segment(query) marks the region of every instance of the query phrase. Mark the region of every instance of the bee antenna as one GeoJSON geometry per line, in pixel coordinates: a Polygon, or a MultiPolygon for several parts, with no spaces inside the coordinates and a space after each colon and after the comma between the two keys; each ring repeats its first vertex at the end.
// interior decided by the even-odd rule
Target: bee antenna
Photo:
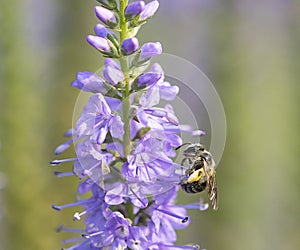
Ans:
{"type": "Polygon", "coordinates": [[[184,143],[181,145],[175,148],[175,150],[177,150],[186,145],[191,145],[193,143],[189,142],[188,143],[184,143]]]}

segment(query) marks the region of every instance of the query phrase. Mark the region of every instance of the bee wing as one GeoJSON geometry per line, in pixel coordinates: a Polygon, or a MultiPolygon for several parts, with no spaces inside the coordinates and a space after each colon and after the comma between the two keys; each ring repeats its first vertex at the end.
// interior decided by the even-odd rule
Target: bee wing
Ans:
{"type": "Polygon", "coordinates": [[[208,184],[207,189],[208,193],[208,197],[210,201],[211,205],[214,211],[218,209],[218,195],[216,179],[215,173],[214,175],[210,176],[208,180],[208,184]]]}

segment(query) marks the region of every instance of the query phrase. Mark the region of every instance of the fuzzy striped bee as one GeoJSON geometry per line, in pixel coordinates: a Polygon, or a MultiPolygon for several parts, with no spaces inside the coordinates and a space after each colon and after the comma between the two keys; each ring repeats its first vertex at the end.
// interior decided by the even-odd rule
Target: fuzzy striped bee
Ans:
{"type": "Polygon", "coordinates": [[[177,149],[185,145],[189,145],[183,152],[184,157],[181,165],[185,165],[188,160],[188,164],[192,166],[186,170],[185,177],[179,182],[183,190],[188,193],[197,193],[202,191],[207,190],[208,196],[213,210],[218,210],[218,196],[216,180],[216,166],[212,156],[210,152],[205,149],[203,145],[197,144],[186,143],[177,148],[177,149]]]}

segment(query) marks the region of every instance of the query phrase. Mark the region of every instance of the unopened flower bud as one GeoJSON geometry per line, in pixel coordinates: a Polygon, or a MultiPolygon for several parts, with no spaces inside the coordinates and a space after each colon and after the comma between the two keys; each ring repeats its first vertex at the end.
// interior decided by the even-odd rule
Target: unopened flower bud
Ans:
{"type": "Polygon", "coordinates": [[[129,38],[124,40],[122,44],[122,52],[124,55],[128,55],[133,53],[138,49],[139,45],[138,39],[134,37],[133,38],[129,38]]]}
{"type": "Polygon", "coordinates": [[[126,7],[125,12],[125,16],[127,20],[129,20],[138,15],[144,10],[145,6],[145,2],[143,1],[140,1],[131,3],[126,7]]]}
{"type": "Polygon", "coordinates": [[[96,25],[95,25],[94,29],[95,33],[97,36],[105,38],[107,35],[108,31],[102,24],[98,24],[96,25]]]}
{"type": "Polygon", "coordinates": [[[112,28],[113,28],[117,25],[117,21],[115,16],[113,12],[105,8],[100,6],[97,6],[94,8],[97,18],[105,24],[112,28]]]}
{"type": "Polygon", "coordinates": [[[160,43],[158,42],[148,42],[150,43],[145,43],[141,48],[140,60],[141,59],[151,58],[160,55],[162,52],[162,47],[160,43]]]}
{"type": "Polygon", "coordinates": [[[153,16],[157,10],[159,6],[159,2],[155,0],[156,1],[153,1],[147,4],[142,12],[140,16],[140,19],[143,20],[147,19],[153,16]]]}
{"type": "Polygon", "coordinates": [[[108,52],[110,51],[110,47],[108,41],[104,38],[98,36],[88,35],[86,39],[88,43],[94,47],[95,48],[102,51],[108,52]]]}

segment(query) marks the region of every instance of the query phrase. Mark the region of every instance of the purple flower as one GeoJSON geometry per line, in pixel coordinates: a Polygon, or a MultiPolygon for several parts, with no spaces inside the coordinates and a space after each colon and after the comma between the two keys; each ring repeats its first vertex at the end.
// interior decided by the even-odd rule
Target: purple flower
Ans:
{"type": "Polygon", "coordinates": [[[144,128],[143,124],[140,123],[134,120],[131,120],[130,123],[130,139],[133,140],[139,131],[144,128]]]}
{"type": "Polygon", "coordinates": [[[99,179],[106,178],[110,171],[109,165],[113,159],[112,154],[107,152],[103,152],[98,144],[92,143],[87,139],[82,142],[76,145],[76,149],[77,159],[74,164],[73,171],[78,177],[82,178],[87,176],[96,183],[99,179]]]}
{"type": "Polygon", "coordinates": [[[164,81],[164,73],[161,67],[158,63],[156,63],[152,65],[151,70],[153,72],[155,72],[162,75],[162,76],[154,87],[158,88],[159,90],[160,98],[170,101],[170,100],[174,100],[179,91],[179,90],[178,86],[173,86],[169,83],[164,81]]]}
{"type": "Polygon", "coordinates": [[[122,43],[122,53],[125,55],[129,55],[133,53],[138,49],[139,45],[138,39],[134,37],[133,38],[129,38],[124,40],[122,43]]]}
{"type": "Polygon", "coordinates": [[[101,6],[96,6],[94,9],[94,10],[96,14],[97,18],[105,24],[112,28],[113,28],[117,25],[117,21],[115,16],[113,12],[101,6]]]}
{"type": "Polygon", "coordinates": [[[139,100],[139,103],[141,107],[146,108],[155,106],[159,104],[160,100],[159,89],[155,87],[152,86],[151,88],[148,88],[146,92],[142,94],[139,100]]]}
{"type": "Polygon", "coordinates": [[[105,61],[105,65],[103,71],[103,75],[106,81],[111,84],[114,85],[116,85],[121,82],[124,81],[124,75],[119,64],[114,60],[109,58],[108,57],[105,61]]]}
{"type": "Polygon", "coordinates": [[[132,249],[149,249],[149,248],[151,244],[148,240],[146,234],[147,234],[146,230],[142,230],[145,229],[137,226],[132,226],[134,227],[131,227],[129,232],[130,232],[128,241],[127,242],[129,248],[132,249]]]}
{"type": "Polygon", "coordinates": [[[119,205],[126,202],[129,199],[132,204],[136,207],[139,208],[143,208],[147,207],[148,203],[148,199],[146,195],[149,194],[147,189],[147,193],[146,191],[142,189],[141,183],[135,181],[138,179],[134,179],[134,181],[124,182],[118,182],[111,185],[110,186],[105,196],[105,202],[110,205],[119,205]]]}
{"type": "Polygon", "coordinates": [[[104,86],[104,80],[100,77],[93,73],[89,72],[78,72],[77,75],[76,80],[71,83],[72,86],[81,90],[83,90],[87,92],[100,93],[105,94],[107,91],[104,86]]]}
{"type": "Polygon", "coordinates": [[[91,221],[93,229],[88,231],[90,232],[84,235],[85,238],[89,239],[91,246],[97,246],[100,250],[103,247],[111,246],[111,249],[117,249],[119,245],[126,245],[126,241],[128,237],[129,233],[130,224],[128,220],[121,213],[117,211],[112,211],[108,209],[108,210],[102,212],[103,215],[99,217],[102,218],[104,223],[101,225],[97,223],[95,226],[95,217],[91,221]]]}
{"type": "Polygon", "coordinates": [[[138,1],[136,2],[131,3],[126,7],[125,11],[125,15],[126,19],[131,19],[136,16],[138,15],[144,10],[145,6],[145,2],[143,1],[138,1]]]}
{"type": "Polygon", "coordinates": [[[152,129],[164,131],[168,126],[178,126],[178,120],[176,116],[172,113],[165,109],[161,108],[154,107],[150,108],[145,108],[141,107],[137,112],[137,117],[140,123],[142,123],[144,126],[149,127],[152,129]]]}
{"type": "Polygon", "coordinates": [[[157,10],[159,6],[159,2],[155,0],[156,1],[153,1],[147,4],[144,9],[140,15],[140,19],[143,20],[147,19],[153,16],[157,10]]]}
{"type": "MultiPolygon", "coordinates": [[[[87,226],[85,230],[72,229],[61,226],[58,230],[67,232],[80,233],[83,237],[79,242],[70,249],[100,249],[105,248],[116,249],[121,246],[124,248],[133,246],[138,247],[133,249],[174,249],[198,249],[197,246],[179,246],[175,247],[173,243],[176,239],[175,229],[183,229],[188,225],[189,219],[186,214],[186,207],[190,207],[194,206],[193,204],[182,206],[174,204],[179,188],[172,188],[162,194],[153,196],[153,202],[145,207],[135,207],[136,218],[132,221],[128,219],[119,211],[114,211],[110,209],[110,205],[106,202],[107,194],[96,184],[90,181],[86,180],[81,182],[78,188],[79,192],[84,194],[91,190],[92,196],[87,199],[79,200],[73,203],[67,204],[60,206],[52,205],[57,210],[65,209],[72,207],[82,206],[82,210],[74,213],[74,221],[80,220],[85,217],[84,221],[87,226]]],[[[119,204],[120,209],[125,209],[125,205],[119,204]]]]}
{"type": "Polygon", "coordinates": [[[178,187],[175,187],[160,195],[154,196],[155,203],[150,208],[148,212],[151,214],[151,225],[153,222],[153,237],[160,237],[158,240],[166,243],[171,241],[171,243],[176,241],[176,234],[175,229],[182,229],[188,226],[189,219],[186,213],[186,209],[180,206],[174,205],[174,202],[176,198],[177,194],[178,187]]]}
{"type": "Polygon", "coordinates": [[[110,50],[110,46],[108,42],[105,38],[97,36],[89,35],[88,35],[86,39],[88,43],[94,47],[95,48],[102,51],[109,52],[110,50]]]}
{"type": "Polygon", "coordinates": [[[108,132],[109,131],[114,138],[121,138],[124,133],[123,123],[120,117],[116,115],[112,114],[112,112],[105,99],[102,94],[98,93],[100,94],[95,94],[91,96],[88,103],[85,107],[83,112],[76,125],[76,131],[79,136],[90,136],[91,141],[95,142],[99,144],[103,143],[105,139],[108,132]]]}
{"type": "Polygon", "coordinates": [[[140,59],[142,60],[147,58],[151,58],[160,55],[162,52],[162,47],[160,43],[158,42],[150,42],[142,45],[141,50],[140,59]]]}
{"type": "Polygon", "coordinates": [[[135,178],[135,181],[150,182],[157,180],[157,178],[171,177],[175,170],[173,166],[173,161],[165,154],[163,150],[164,142],[164,138],[155,138],[155,132],[151,132],[146,134],[138,143],[134,152],[132,155],[127,156],[127,160],[128,164],[123,164],[123,175],[129,178],[135,178]]]}
{"type": "Polygon", "coordinates": [[[96,26],[95,24],[94,30],[96,35],[100,37],[105,38],[107,36],[108,32],[108,30],[101,24],[97,24],[96,26]]]}

